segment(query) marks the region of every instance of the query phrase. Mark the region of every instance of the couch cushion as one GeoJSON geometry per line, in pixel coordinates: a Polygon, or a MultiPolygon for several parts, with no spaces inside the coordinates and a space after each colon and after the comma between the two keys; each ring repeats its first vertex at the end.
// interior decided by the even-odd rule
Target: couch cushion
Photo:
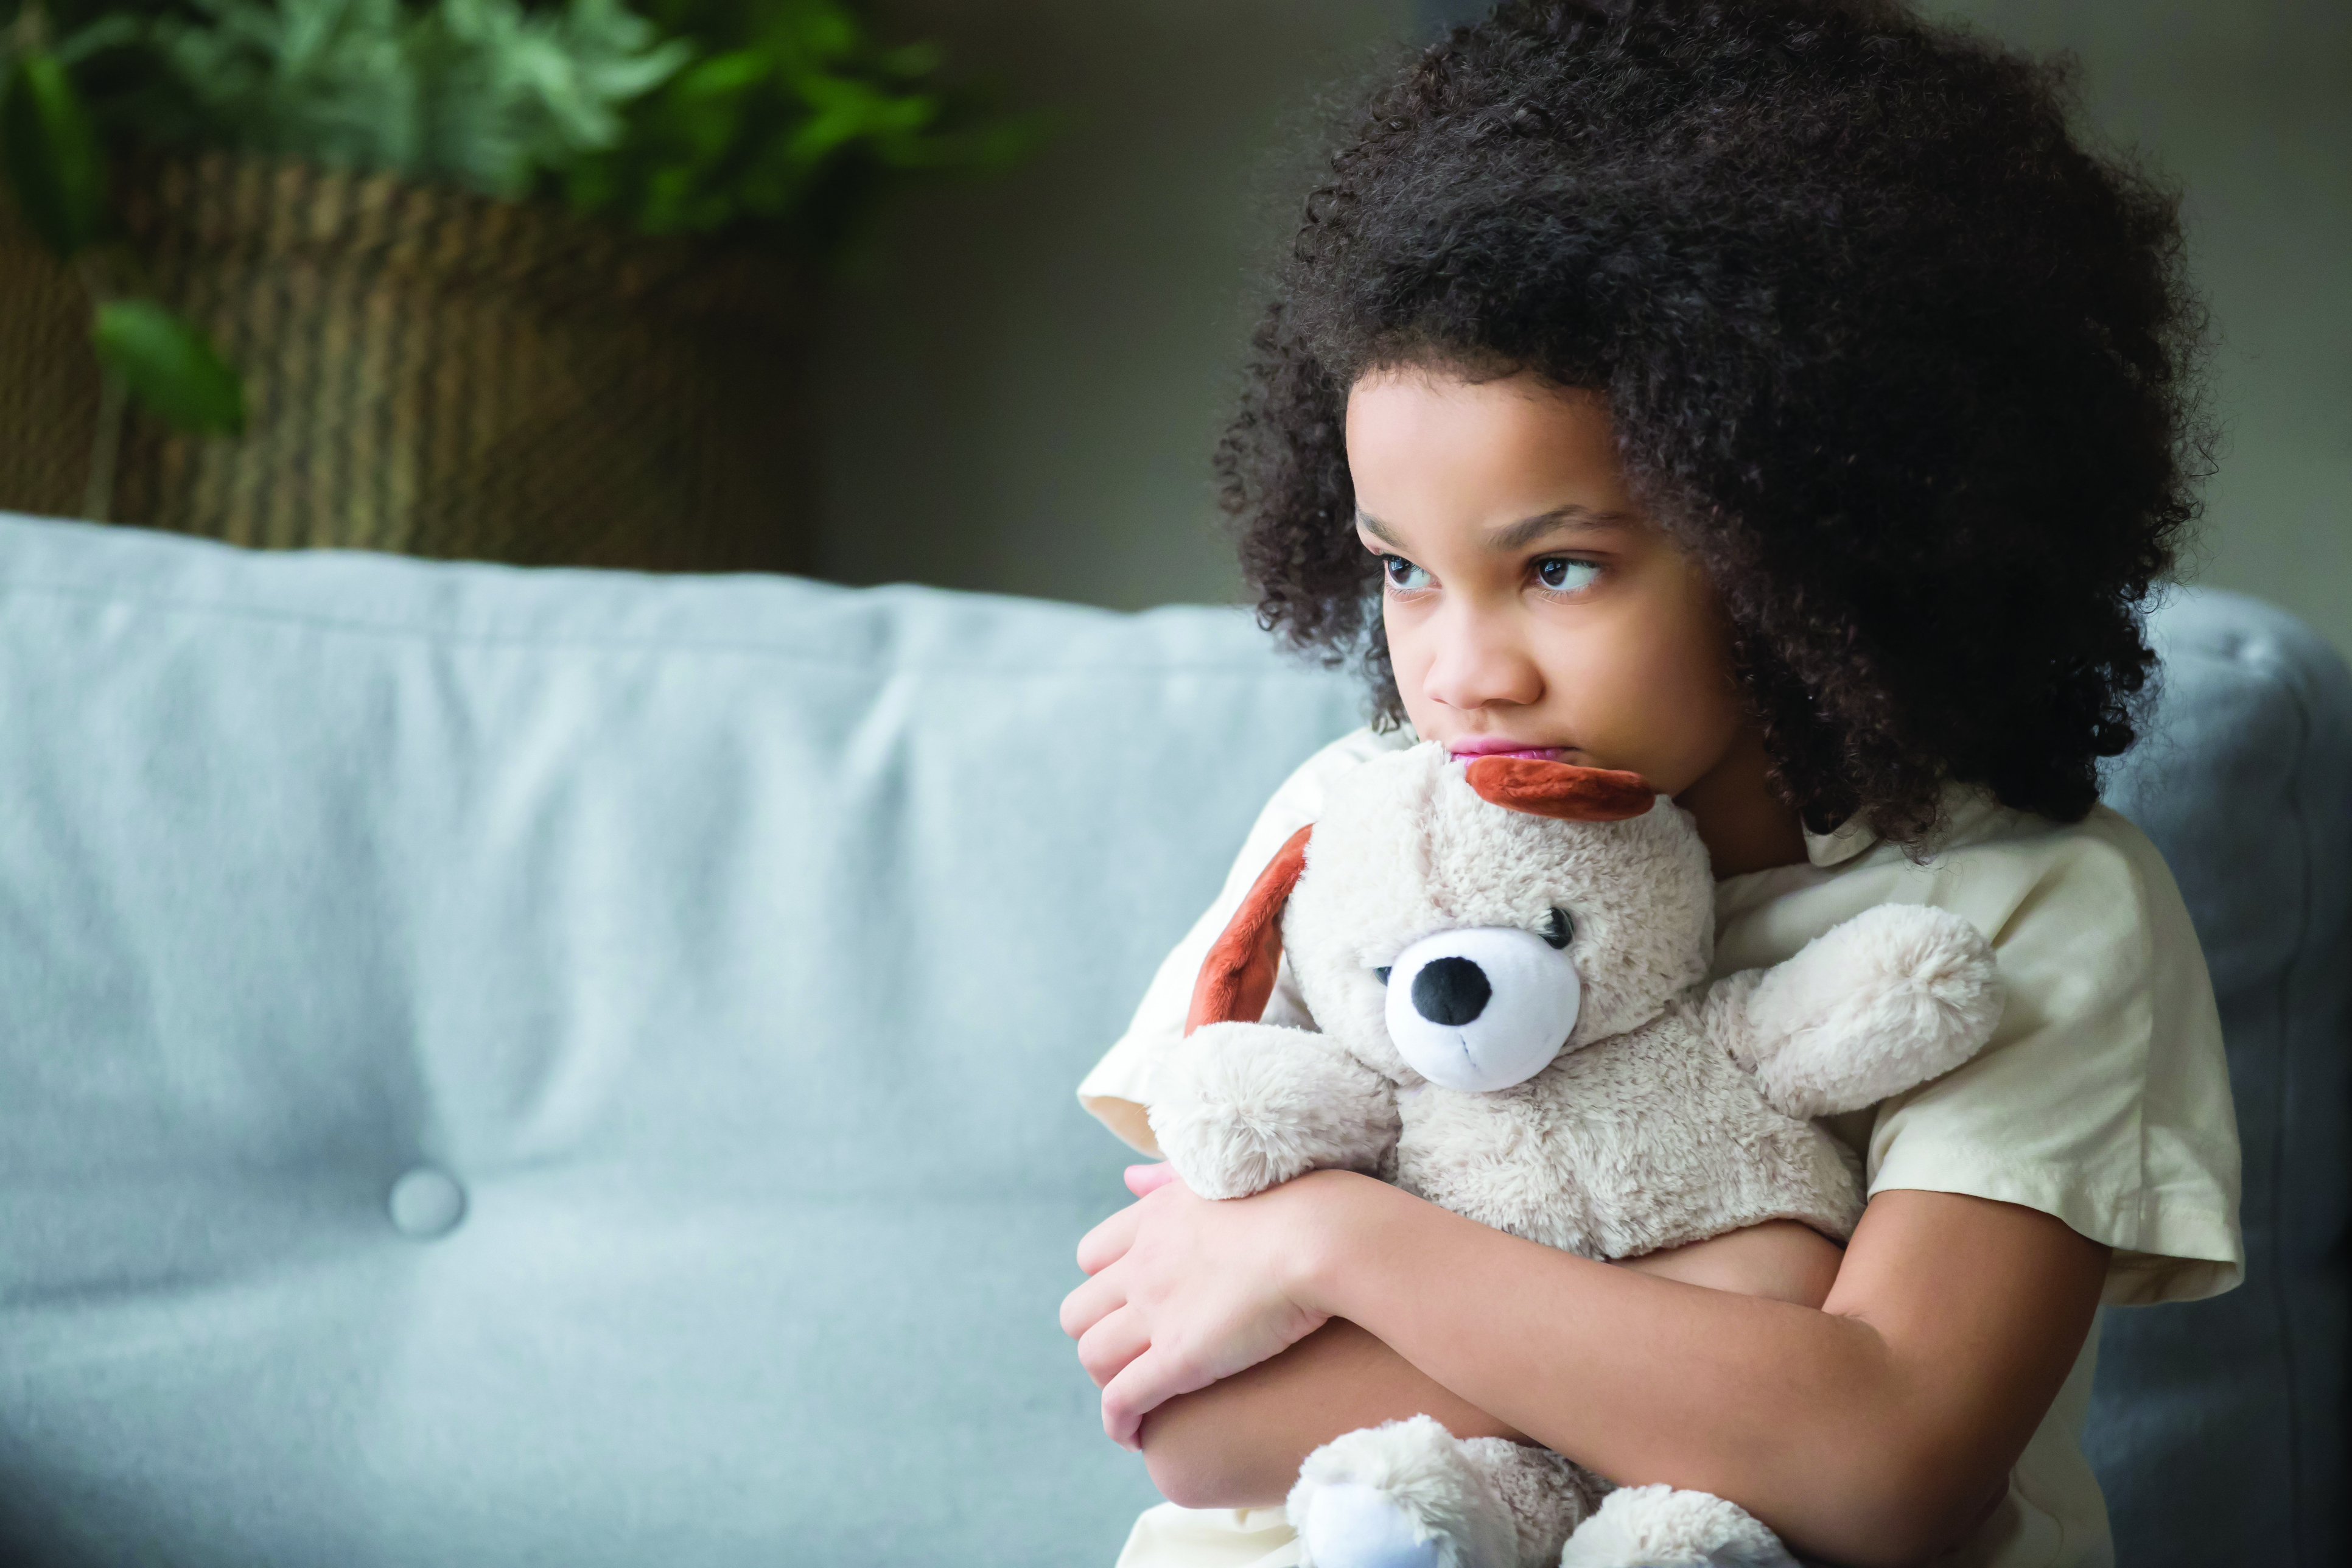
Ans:
{"type": "Polygon", "coordinates": [[[1120,1201],[1121,1150],[1075,1107],[1070,1089],[1222,874],[1227,848],[1289,765],[1359,718],[1344,682],[1278,662],[1240,614],[1181,608],[1134,616],[936,592],[438,566],[363,556],[266,557],[136,532],[0,521],[0,1560],[196,1565],[1105,1563],[1151,1491],[1139,1462],[1102,1439],[1093,1393],[1055,1323],[1078,1234],[1120,1201]]]}

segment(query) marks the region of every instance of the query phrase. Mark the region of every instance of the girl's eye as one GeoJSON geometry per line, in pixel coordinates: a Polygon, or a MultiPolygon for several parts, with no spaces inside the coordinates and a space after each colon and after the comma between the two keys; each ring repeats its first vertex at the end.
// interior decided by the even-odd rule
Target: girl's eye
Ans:
{"type": "Polygon", "coordinates": [[[1552,556],[1540,559],[1536,564],[1537,576],[1546,588],[1557,592],[1572,593],[1586,587],[1597,575],[1601,568],[1595,563],[1565,557],[1552,556]]]}
{"type": "Polygon", "coordinates": [[[1381,556],[1383,574],[1389,585],[1402,591],[1414,591],[1429,586],[1432,581],[1427,573],[1401,556],[1390,554],[1381,556]]]}

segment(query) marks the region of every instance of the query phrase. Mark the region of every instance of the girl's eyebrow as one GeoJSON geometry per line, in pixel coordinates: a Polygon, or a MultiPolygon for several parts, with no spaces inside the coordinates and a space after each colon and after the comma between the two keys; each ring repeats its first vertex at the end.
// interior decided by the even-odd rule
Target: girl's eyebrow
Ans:
{"type": "MultiPolygon", "coordinates": [[[[1575,503],[1567,504],[1505,526],[1488,536],[1487,547],[1497,552],[1513,552],[1558,531],[1575,530],[1599,531],[1629,527],[1635,521],[1627,514],[1596,510],[1575,503]]],[[[1357,528],[1392,547],[1404,548],[1403,542],[1390,527],[1359,508],[1354,515],[1357,528]]]]}
{"type": "Polygon", "coordinates": [[[1599,510],[1572,502],[1502,527],[1488,537],[1488,547],[1500,552],[1518,550],[1559,531],[1602,531],[1630,526],[1634,520],[1623,513],[1599,510]]]}

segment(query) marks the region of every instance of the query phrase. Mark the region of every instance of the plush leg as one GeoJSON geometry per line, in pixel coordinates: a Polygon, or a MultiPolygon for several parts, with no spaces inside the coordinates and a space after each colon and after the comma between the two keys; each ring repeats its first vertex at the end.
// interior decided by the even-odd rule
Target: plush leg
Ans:
{"type": "Polygon", "coordinates": [[[1653,1485],[1621,1489],[1608,1494],[1596,1512],[1575,1531],[1560,1555],[1560,1568],[1797,1568],[1797,1564],[1772,1532],[1736,1505],[1709,1494],[1653,1485]]]}
{"type": "Polygon", "coordinates": [[[1605,1482],[1549,1449],[1497,1438],[1472,1438],[1461,1442],[1465,1455],[1483,1473],[1513,1518],[1518,1539],[1517,1563],[1527,1568],[1554,1568],[1566,1540],[1594,1511],[1608,1487],[1605,1482]]]}
{"type": "Polygon", "coordinates": [[[1593,1489],[1568,1462],[1544,1450],[1497,1439],[1456,1440],[1432,1417],[1418,1416],[1344,1435],[1309,1455],[1288,1500],[1289,1518],[1300,1535],[1306,1568],[1550,1568],[1564,1539],[1591,1509],[1593,1489]]]}
{"type": "Polygon", "coordinates": [[[1443,1538],[1427,1532],[1425,1526],[1381,1489],[1361,1482],[1335,1482],[1316,1489],[1303,1510],[1294,1510],[1305,1568],[1452,1568],[1459,1560],[1443,1538]]]}

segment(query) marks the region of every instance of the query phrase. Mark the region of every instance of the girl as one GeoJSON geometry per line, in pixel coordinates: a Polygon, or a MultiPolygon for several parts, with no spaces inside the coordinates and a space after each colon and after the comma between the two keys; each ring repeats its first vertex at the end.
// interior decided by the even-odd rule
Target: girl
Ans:
{"type": "Polygon", "coordinates": [[[2065,75],[1873,0],[1526,0],[1434,47],[1378,90],[1308,205],[1220,466],[1266,624],[1328,655],[1362,647],[1380,721],[1310,760],[1269,804],[1227,882],[1080,1095],[1116,1131],[1149,1152],[1149,1058],[1178,1035],[1198,962],[1261,867],[1347,767],[1418,736],[1464,754],[1524,751],[1642,773],[1695,817],[1718,875],[1717,973],[1771,963],[1872,903],[1930,902],[1969,917],[1995,944],[2009,1001],[1993,1045],[1961,1070],[1834,1124],[1864,1161],[1869,1205],[1847,1247],[1780,1224],[1612,1267],[1495,1233],[1360,1174],[1318,1172],[1245,1201],[1210,1204],[1141,1166],[1136,1203],[1087,1236],[1065,1313],[1116,1439],[1140,1447],[1171,1504],[1139,1521],[1123,1564],[1296,1563],[1278,1505],[1307,1451],[1348,1429],[1427,1411],[1457,1433],[1538,1441],[1622,1483],[1669,1482],[1735,1500],[1806,1555],[1847,1563],[2094,1564],[2111,1560],[2099,1492],[2077,1448],[2100,1303],[2192,1299],[2230,1288],[2240,1272],[2235,1131],[2210,986],[2178,892],[2148,841],[2096,800],[2096,763],[2125,750],[2152,662],[2138,612],[2189,518],[2197,434],[2182,383],[2194,331],[2171,200],[2068,136],[2065,75]]]}

